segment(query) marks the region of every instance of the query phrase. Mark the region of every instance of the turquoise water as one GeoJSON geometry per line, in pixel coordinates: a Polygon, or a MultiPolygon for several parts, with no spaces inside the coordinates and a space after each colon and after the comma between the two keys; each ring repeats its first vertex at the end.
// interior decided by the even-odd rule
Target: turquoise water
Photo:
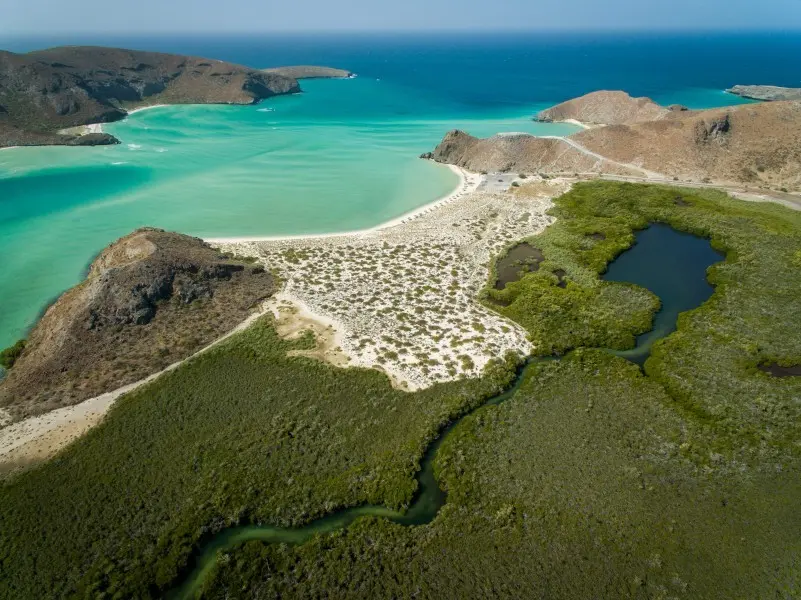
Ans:
{"type": "Polygon", "coordinates": [[[136,113],[123,122],[104,128],[124,142],[118,146],[90,148],[24,148],[0,151],[0,251],[6,259],[0,277],[4,306],[0,318],[0,348],[23,336],[47,302],[80,280],[87,264],[106,244],[138,227],[148,225],[205,237],[322,233],[366,228],[385,222],[449,193],[459,180],[449,169],[419,159],[418,155],[433,148],[447,130],[458,126],[486,136],[503,130],[566,135],[576,129],[571,126],[536,124],[525,114],[486,113],[453,119],[415,116],[408,108],[422,99],[401,87],[373,79],[304,82],[305,94],[273,99],[257,106],[210,106],[164,107],[136,113]]]}
{"type": "Polygon", "coordinates": [[[449,193],[457,180],[449,170],[416,159],[434,146],[449,129],[459,127],[481,137],[508,130],[554,135],[572,132],[570,126],[533,124],[529,116],[550,105],[596,89],[622,89],[660,101],[704,108],[741,102],[721,90],[737,83],[800,84],[801,34],[623,35],[530,33],[497,35],[305,36],[215,36],[19,38],[0,39],[0,46],[16,52],[67,43],[98,44],[199,55],[260,67],[288,64],[329,64],[359,72],[357,80],[303,82],[303,95],[275,99],[256,107],[171,107],[142,112],[106,129],[124,141],[122,146],[98,148],[35,148],[0,151],[0,250],[4,259],[0,275],[0,348],[22,337],[47,303],[80,280],[87,264],[104,246],[138,226],[151,225],[202,236],[272,235],[342,231],[374,226],[449,193]]]}

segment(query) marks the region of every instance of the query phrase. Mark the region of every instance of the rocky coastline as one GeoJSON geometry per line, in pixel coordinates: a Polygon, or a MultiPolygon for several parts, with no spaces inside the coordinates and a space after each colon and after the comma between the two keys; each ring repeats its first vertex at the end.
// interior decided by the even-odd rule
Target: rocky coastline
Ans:
{"type": "Polygon", "coordinates": [[[23,54],[0,51],[0,147],[35,145],[97,145],[117,143],[116,139],[106,133],[81,136],[60,134],[61,130],[90,124],[114,122],[125,118],[130,110],[154,104],[252,104],[273,96],[301,92],[297,79],[279,73],[262,71],[221,61],[187,56],[101,47],[60,47],[23,54]]]}
{"type": "Polygon", "coordinates": [[[774,101],[796,101],[801,100],[801,88],[793,88],[764,85],[736,85],[725,92],[748,99],[773,102],[774,101]]]}

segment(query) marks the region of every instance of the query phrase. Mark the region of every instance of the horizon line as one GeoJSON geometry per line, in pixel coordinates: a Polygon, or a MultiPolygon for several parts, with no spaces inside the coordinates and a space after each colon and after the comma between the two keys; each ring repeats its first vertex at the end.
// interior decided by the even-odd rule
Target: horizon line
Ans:
{"type": "Polygon", "coordinates": [[[801,25],[790,27],[719,27],[715,28],[701,27],[623,27],[607,28],[590,26],[586,27],[500,28],[451,28],[409,29],[299,29],[231,30],[224,31],[203,29],[182,31],[164,30],[110,31],[106,30],[56,31],[43,32],[39,31],[0,33],[0,39],[26,38],[43,38],[51,36],[92,36],[105,37],[128,36],[184,36],[203,35],[221,37],[228,35],[253,36],[268,35],[327,35],[331,36],[344,35],[433,35],[466,34],[500,35],[507,34],[563,34],[568,33],[602,34],[639,33],[707,34],[711,33],[724,34],[750,33],[781,34],[801,34],[801,25]]]}

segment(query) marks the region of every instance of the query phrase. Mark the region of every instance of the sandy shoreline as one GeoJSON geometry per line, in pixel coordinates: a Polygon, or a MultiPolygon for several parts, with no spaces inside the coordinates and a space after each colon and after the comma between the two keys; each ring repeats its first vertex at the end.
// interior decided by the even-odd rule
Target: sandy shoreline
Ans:
{"type": "MultiPolygon", "coordinates": [[[[58,133],[64,135],[78,135],[99,134],[103,133],[103,126],[111,123],[92,123],[89,124],[66,128],[59,130],[58,133]]],[[[156,105],[145,106],[126,111],[126,115],[123,120],[136,113],[156,108],[170,106],[166,104],[158,104],[156,105]]],[[[1,149],[11,149],[17,147],[9,147],[1,149]]]]}
{"type": "MultiPolygon", "coordinates": [[[[485,177],[450,167],[459,174],[460,184],[453,192],[435,201],[375,227],[357,232],[283,238],[274,241],[234,240],[218,244],[222,249],[257,256],[275,268],[290,267],[284,288],[261,306],[259,311],[224,336],[192,356],[196,356],[250,325],[257,317],[272,311],[279,335],[292,337],[306,330],[315,331],[318,347],[298,353],[342,367],[356,366],[379,369],[388,375],[396,387],[411,391],[445,380],[478,374],[491,356],[509,349],[523,355],[531,350],[524,331],[476,302],[476,294],[486,281],[488,260],[506,244],[541,230],[551,221],[543,214],[550,204],[549,197],[562,192],[565,186],[554,181],[547,182],[548,192],[543,198],[518,198],[482,185],[485,177]],[[345,271],[328,292],[321,293],[313,279],[332,275],[315,267],[316,261],[294,265],[284,264],[286,253],[296,248],[315,254],[347,252],[351,258],[341,266],[345,271]],[[427,287],[428,292],[416,298],[418,319],[442,333],[433,338],[403,331],[402,322],[383,313],[382,306],[393,307],[400,296],[427,287]],[[409,351],[432,361],[429,367],[409,363],[410,354],[396,344],[403,344],[410,340],[409,351]],[[381,358],[394,348],[401,357],[397,361],[381,358]],[[395,274],[403,263],[408,272],[398,281],[395,274]],[[377,270],[368,276],[364,271],[374,259],[377,270]],[[364,305],[351,303],[353,292],[364,300],[364,305]],[[452,285],[426,286],[432,281],[450,281],[452,285]],[[381,342],[382,334],[395,338],[392,342],[381,342]],[[378,345],[364,347],[367,338],[378,345]],[[437,312],[445,305],[447,314],[437,312]],[[476,327],[484,333],[478,337],[476,327]]],[[[188,361],[190,357],[138,382],[82,402],[0,428],[0,478],[49,458],[101,422],[117,399],[188,361]]]]}
{"type": "Polygon", "coordinates": [[[441,164],[442,167],[447,167],[459,176],[460,180],[455,190],[444,196],[383,223],[370,228],[343,232],[312,234],[305,234],[278,236],[252,236],[204,238],[206,242],[214,244],[226,244],[252,242],[267,242],[297,240],[311,240],[344,237],[362,236],[400,225],[417,218],[438,207],[456,200],[475,191],[483,180],[482,175],[471,173],[457,166],[441,164]]]}

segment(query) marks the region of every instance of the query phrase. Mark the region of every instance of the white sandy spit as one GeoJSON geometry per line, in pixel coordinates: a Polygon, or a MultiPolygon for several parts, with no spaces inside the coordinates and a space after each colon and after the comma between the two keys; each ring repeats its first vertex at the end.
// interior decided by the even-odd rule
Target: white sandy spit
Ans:
{"type": "Polygon", "coordinates": [[[209,238],[204,240],[215,245],[249,242],[260,242],[302,240],[313,240],[364,235],[391,228],[410,221],[435,209],[439,206],[455,201],[475,191],[483,180],[481,176],[452,165],[444,165],[458,175],[460,180],[455,190],[449,194],[391,220],[371,228],[345,232],[322,234],[310,234],[283,236],[244,236],[209,238]]]}
{"type": "Polygon", "coordinates": [[[553,220],[544,213],[551,205],[551,198],[566,191],[570,184],[558,179],[541,182],[542,196],[535,197],[485,191],[479,176],[465,172],[465,182],[453,196],[386,225],[364,231],[328,236],[251,240],[215,240],[213,244],[236,255],[258,257],[269,268],[277,270],[284,281],[283,297],[304,307],[306,311],[331,324],[338,334],[339,346],[349,365],[382,369],[400,389],[417,390],[439,382],[478,375],[490,359],[512,351],[525,356],[533,350],[524,329],[477,302],[477,294],[487,281],[490,259],[514,241],[540,232],[553,220]]]}

